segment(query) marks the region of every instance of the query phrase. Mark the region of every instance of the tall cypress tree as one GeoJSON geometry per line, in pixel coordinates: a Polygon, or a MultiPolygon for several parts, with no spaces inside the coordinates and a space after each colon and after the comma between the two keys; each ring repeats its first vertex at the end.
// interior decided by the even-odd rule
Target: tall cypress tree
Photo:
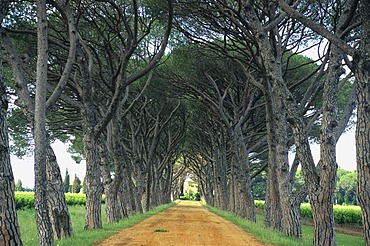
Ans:
{"type": "Polygon", "coordinates": [[[66,169],[66,173],[65,176],[63,184],[64,182],[64,189],[65,193],[69,192],[70,180],[70,176],[68,172],[68,169],[66,169]]]}

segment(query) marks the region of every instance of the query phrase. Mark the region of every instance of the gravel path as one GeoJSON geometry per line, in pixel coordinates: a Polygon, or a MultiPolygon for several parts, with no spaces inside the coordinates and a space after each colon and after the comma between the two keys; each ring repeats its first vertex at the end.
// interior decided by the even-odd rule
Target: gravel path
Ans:
{"type": "Polygon", "coordinates": [[[223,246],[229,245],[230,246],[261,246],[265,244],[259,242],[250,234],[228,221],[210,212],[197,202],[187,201],[181,201],[179,204],[156,215],[144,220],[132,227],[125,229],[97,244],[94,246],[119,246],[123,245],[158,246],[156,245],[188,246],[192,245],[223,246]]]}

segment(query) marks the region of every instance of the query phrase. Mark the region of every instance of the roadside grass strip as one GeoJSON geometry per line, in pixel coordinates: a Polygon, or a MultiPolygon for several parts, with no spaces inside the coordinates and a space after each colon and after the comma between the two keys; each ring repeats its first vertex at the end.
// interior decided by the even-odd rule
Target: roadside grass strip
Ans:
{"type": "MultiPolygon", "coordinates": [[[[258,214],[257,217],[257,223],[254,223],[242,218],[240,218],[229,212],[217,209],[208,205],[203,204],[209,211],[237,225],[246,231],[254,235],[255,238],[261,242],[271,245],[282,246],[312,246],[313,240],[313,226],[302,226],[302,239],[297,239],[286,236],[279,232],[264,227],[263,222],[263,216],[258,214]]],[[[356,245],[365,245],[364,238],[360,237],[352,236],[344,234],[336,233],[336,240],[338,246],[356,245]]]]}
{"type": "MultiPolygon", "coordinates": [[[[54,241],[54,245],[59,246],[89,246],[114,234],[123,229],[133,226],[143,220],[159,213],[178,204],[175,201],[169,204],[159,206],[147,212],[140,214],[135,214],[116,223],[108,224],[104,221],[106,221],[105,205],[102,205],[102,215],[103,227],[102,229],[84,230],[85,207],[80,205],[72,206],[68,207],[70,213],[73,229],[73,237],[54,241]]],[[[38,244],[36,223],[35,222],[35,213],[34,209],[25,209],[17,211],[23,245],[32,246],[37,246],[38,244]]]]}

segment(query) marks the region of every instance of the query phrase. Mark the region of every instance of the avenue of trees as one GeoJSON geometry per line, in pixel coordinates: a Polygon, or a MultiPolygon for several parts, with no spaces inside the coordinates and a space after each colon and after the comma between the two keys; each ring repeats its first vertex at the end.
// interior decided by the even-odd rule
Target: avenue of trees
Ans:
{"type": "Polygon", "coordinates": [[[86,160],[86,175],[84,181],[86,200],[85,230],[102,228],[101,195],[105,195],[107,222],[112,223],[138,212],[142,212],[180,197],[187,172],[193,173],[198,182],[201,197],[206,203],[252,221],[256,221],[255,195],[264,193],[264,225],[299,239],[302,235],[299,205],[308,198],[312,209],[314,225],[313,245],[335,245],[333,203],[358,203],[362,208],[365,243],[370,246],[370,172],[369,168],[370,156],[370,2],[365,0],[295,1],[276,0],[270,1],[189,0],[185,1],[125,0],[85,1],[81,0],[19,1],[3,0],[0,4],[1,37],[0,42],[0,155],[1,245],[22,245],[15,208],[14,195],[15,184],[9,156],[11,151],[20,156],[31,149],[35,157],[35,207],[39,245],[53,245],[53,239],[73,236],[73,230],[64,194],[69,189],[70,177],[63,179],[51,143],[57,139],[70,144],[75,161],[86,160]],[[344,131],[356,123],[357,172],[347,173],[337,167],[335,146],[344,131]],[[320,162],[314,163],[310,147],[312,140],[320,144],[320,162]],[[256,190],[257,182],[264,182],[266,190],[256,190]],[[295,160],[288,160],[289,151],[295,151],[295,160]],[[356,177],[357,184],[350,183],[356,177]]]}

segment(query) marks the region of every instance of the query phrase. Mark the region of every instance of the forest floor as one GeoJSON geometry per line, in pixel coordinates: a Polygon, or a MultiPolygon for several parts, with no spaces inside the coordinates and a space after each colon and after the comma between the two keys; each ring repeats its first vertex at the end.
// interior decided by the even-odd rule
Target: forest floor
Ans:
{"type": "Polygon", "coordinates": [[[260,242],[241,228],[222,218],[210,212],[198,202],[188,201],[181,201],[179,204],[156,215],[144,220],[130,228],[125,229],[98,243],[94,246],[110,246],[133,245],[147,246],[160,245],[216,245],[233,245],[258,246],[267,245],[260,242]]]}

